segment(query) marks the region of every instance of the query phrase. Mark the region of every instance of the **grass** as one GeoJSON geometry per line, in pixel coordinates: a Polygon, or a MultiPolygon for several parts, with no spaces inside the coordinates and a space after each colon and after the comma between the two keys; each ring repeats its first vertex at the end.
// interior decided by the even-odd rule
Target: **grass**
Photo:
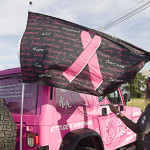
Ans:
{"type": "Polygon", "coordinates": [[[131,98],[131,99],[128,103],[127,101],[127,106],[138,107],[144,111],[146,106],[145,99],[143,98],[131,98]]]}

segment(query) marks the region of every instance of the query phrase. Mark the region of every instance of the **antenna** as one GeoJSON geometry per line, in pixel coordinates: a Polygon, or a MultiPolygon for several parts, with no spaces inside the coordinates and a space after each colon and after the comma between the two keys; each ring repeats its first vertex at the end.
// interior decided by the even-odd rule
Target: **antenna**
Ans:
{"type": "Polygon", "coordinates": [[[29,4],[29,11],[32,11],[32,1],[30,1],[29,4]]]}

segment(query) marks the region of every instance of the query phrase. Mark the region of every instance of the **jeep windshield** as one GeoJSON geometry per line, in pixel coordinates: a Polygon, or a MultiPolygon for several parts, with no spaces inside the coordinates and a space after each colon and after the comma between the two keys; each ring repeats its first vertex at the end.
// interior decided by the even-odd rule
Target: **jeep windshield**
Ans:
{"type": "Polygon", "coordinates": [[[99,96],[98,98],[99,102],[102,101],[106,96],[110,102],[110,103],[115,104],[122,104],[122,101],[118,90],[116,90],[116,91],[109,94],[103,96],[99,96]]]}
{"type": "MultiPolygon", "coordinates": [[[[20,114],[21,110],[21,105],[22,89],[21,76],[19,75],[10,75],[0,78],[0,99],[4,99],[6,105],[12,113],[20,114]]],[[[37,99],[38,89],[38,85],[30,84],[26,83],[25,86],[24,104],[23,111],[24,115],[35,115],[36,113],[37,99]]]]}

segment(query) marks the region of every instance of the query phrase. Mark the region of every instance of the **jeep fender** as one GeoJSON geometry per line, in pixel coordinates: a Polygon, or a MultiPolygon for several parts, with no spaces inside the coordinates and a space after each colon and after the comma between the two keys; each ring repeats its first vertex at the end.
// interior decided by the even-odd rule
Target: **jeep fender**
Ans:
{"type": "Polygon", "coordinates": [[[104,148],[101,136],[95,131],[91,129],[87,128],[81,128],[83,129],[79,129],[68,132],[64,137],[60,147],[59,150],[76,150],[77,147],[82,140],[89,138],[95,138],[97,142],[97,143],[99,146],[100,150],[104,150],[104,148]]]}

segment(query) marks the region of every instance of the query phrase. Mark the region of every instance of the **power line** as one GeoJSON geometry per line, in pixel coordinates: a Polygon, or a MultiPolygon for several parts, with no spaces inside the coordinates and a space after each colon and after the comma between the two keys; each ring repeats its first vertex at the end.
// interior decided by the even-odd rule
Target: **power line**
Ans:
{"type": "Polygon", "coordinates": [[[104,27],[102,27],[107,29],[107,28],[110,28],[111,26],[113,26],[119,23],[122,22],[122,21],[119,20],[123,20],[123,21],[138,13],[150,6],[147,6],[148,5],[150,4],[150,1],[143,5],[137,8],[129,13],[114,21],[112,23],[110,23],[104,27]],[[146,8],[143,7],[146,7],[146,8]],[[142,9],[142,10],[139,9],[142,9]],[[117,23],[117,22],[119,22],[117,23]],[[147,7],[146,6],[147,6],[147,7]],[[125,19],[124,18],[125,18],[125,19]]]}
{"type": "Polygon", "coordinates": [[[140,2],[134,6],[122,13],[113,19],[107,22],[103,25],[101,26],[104,26],[108,24],[114,20],[121,16],[127,12],[129,12],[129,10],[130,10],[137,6],[145,1],[146,0],[144,0],[140,2]]]}
{"type": "Polygon", "coordinates": [[[110,26],[104,28],[104,30],[106,30],[124,21],[133,16],[142,11],[150,6],[150,5],[145,8],[131,15],[120,21],[110,26]]]}
{"type": "MultiPolygon", "coordinates": [[[[107,23],[104,27],[103,25],[101,28],[103,31],[108,29],[126,20],[131,17],[144,10],[150,6],[149,3],[150,5],[150,1],[148,1],[148,2],[135,9],[121,17],[115,20],[113,19],[111,19],[115,21],[110,22],[112,21],[108,21],[111,23],[107,23]]],[[[139,3],[136,5],[136,6],[143,2],[143,1],[139,3]]],[[[131,9],[132,8],[128,9],[131,10],[131,9]]],[[[123,12],[122,14],[124,14],[123,12]]],[[[121,16],[120,14],[119,16],[121,16]]]]}
{"type": "Polygon", "coordinates": [[[136,14],[139,12],[140,12],[150,6],[148,6],[146,7],[146,5],[150,4],[150,1],[145,4],[130,12],[131,12],[119,18],[120,18],[102,27],[103,28],[103,30],[109,29],[107,29],[131,17],[132,16],[136,14]],[[143,8],[143,7],[146,7],[146,8],[143,8]],[[126,19],[124,19],[125,17],[126,19]],[[139,9],[142,9],[142,10],[139,9]],[[139,11],[137,12],[137,11],[139,11]],[[121,20],[123,20],[121,21],[121,20]],[[117,23],[117,22],[119,22],[117,23]]]}
{"type": "MultiPolygon", "coordinates": [[[[104,25],[101,27],[104,30],[104,28],[108,28],[108,26],[109,26],[120,20],[120,19],[123,19],[124,17],[128,15],[123,16],[120,18],[116,20],[112,19],[115,21],[111,22],[110,20],[109,22],[111,22],[111,23],[106,24],[105,26],[104,25]]],[[[129,16],[131,14],[131,12],[130,13],[128,13],[129,16]]],[[[133,11],[132,11],[133,12],[133,11]]],[[[124,13],[123,14],[124,14],[124,13]]],[[[119,15],[120,16],[120,15],[119,15]]],[[[117,18],[117,17],[116,17],[117,18]]]]}

